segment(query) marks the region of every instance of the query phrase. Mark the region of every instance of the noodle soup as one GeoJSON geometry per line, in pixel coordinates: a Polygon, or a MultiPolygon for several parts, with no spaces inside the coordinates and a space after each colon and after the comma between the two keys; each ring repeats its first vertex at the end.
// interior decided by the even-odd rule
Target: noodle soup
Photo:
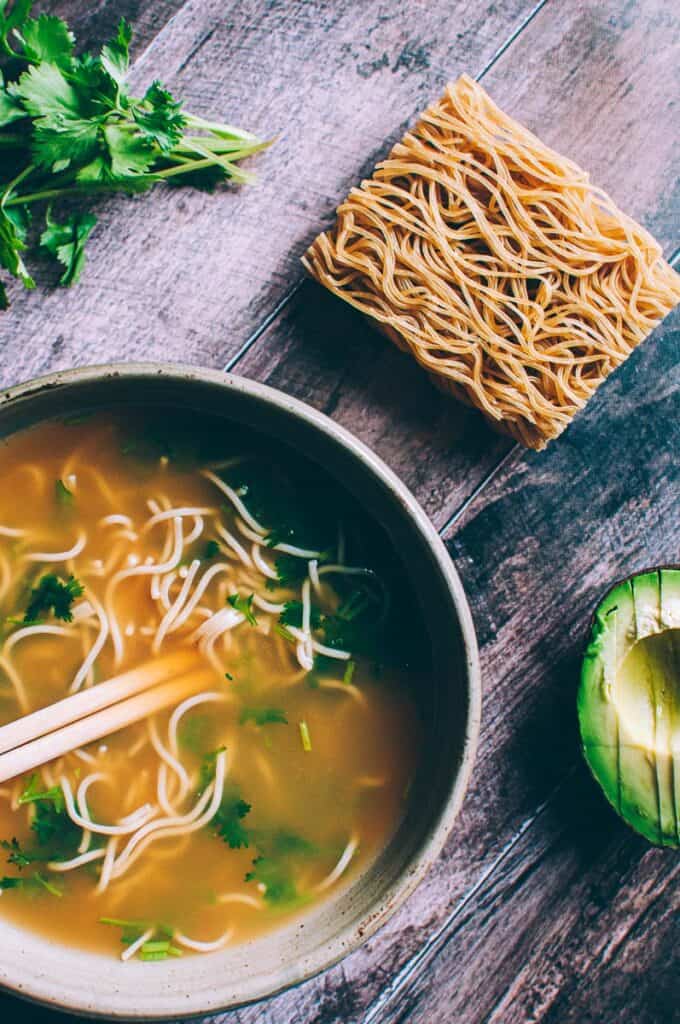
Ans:
{"type": "Polygon", "coordinates": [[[401,819],[405,795],[417,768],[420,732],[415,698],[428,670],[423,626],[387,540],[317,468],[216,421],[181,423],[174,413],[151,416],[123,410],[67,422],[49,422],[10,437],[0,449],[3,486],[0,496],[0,725],[127,671],[162,665],[170,679],[190,663],[205,685],[170,708],[0,786],[0,832],[6,865],[0,872],[0,914],[67,943],[149,961],[212,950],[256,936],[350,883],[384,847],[401,819]]]}

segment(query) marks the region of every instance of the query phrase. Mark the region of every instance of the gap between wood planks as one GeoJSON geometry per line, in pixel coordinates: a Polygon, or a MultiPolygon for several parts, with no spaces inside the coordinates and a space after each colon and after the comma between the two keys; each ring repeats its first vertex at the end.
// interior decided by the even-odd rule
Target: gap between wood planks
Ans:
{"type": "MultiPolygon", "coordinates": [[[[474,884],[459,901],[441,925],[425,942],[415,956],[408,960],[371,1005],[361,1024],[378,1024],[384,1012],[396,997],[407,988],[425,962],[436,957],[448,942],[453,926],[470,902],[501,867],[523,837],[534,827],[541,817],[554,803],[575,772],[575,763],[567,771],[551,792],[525,819],[504,845],[495,859],[480,875],[474,884]]],[[[443,536],[450,531],[503,468],[522,450],[521,445],[516,444],[503,455],[470,495],[458,508],[438,533],[443,536]]],[[[670,265],[677,269],[680,265],[680,245],[669,258],[670,265]]]]}
{"type": "MultiPolygon", "coordinates": [[[[435,956],[445,947],[453,924],[474,897],[495,874],[523,837],[536,823],[557,798],[574,771],[573,765],[550,794],[526,818],[507,841],[497,856],[459,901],[443,923],[425,942],[416,955],[407,961],[391,982],[370,1006],[364,1019],[364,1024],[376,1024],[395,996],[405,989],[425,961],[435,956]]],[[[271,311],[249,335],[239,349],[224,367],[225,372],[232,372],[246,355],[276,321],[296,296],[306,279],[302,276],[291,285],[271,311]]],[[[443,536],[447,535],[475,503],[489,485],[513,460],[521,455],[522,447],[515,443],[496,462],[471,493],[454,512],[438,532],[443,536]]],[[[550,0],[539,0],[492,56],[475,78],[480,82],[547,4],[550,0]]],[[[668,260],[674,267],[680,265],[680,246],[668,260]]],[[[153,43],[153,38],[134,63],[141,60],[153,43]]]]}
{"type": "MultiPolygon", "coordinates": [[[[425,942],[416,954],[407,961],[391,982],[371,1005],[363,1019],[363,1024],[377,1024],[396,997],[407,988],[424,963],[439,955],[448,942],[453,926],[470,902],[496,874],[528,831],[532,830],[542,816],[556,801],[575,771],[573,764],[552,791],[525,819],[504,845],[496,857],[459,901],[442,924],[425,942]]],[[[502,455],[470,494],[458,507],[438,532],[442,536],[448,535],[495,478],[512,462],[522,454],[522,445],[515,444],[502,455]]],[[[277,318],[301,287],[304,279],[295,284],[251,336],[248,341],[229,363],[225,369],[231,370],[277,318]]],[[[676,268],[680,265],[680,246],[669,256],[669,263],[676,268]]]]}
{"type": "MultiPolygon", "coordinates": [[[[570,768],[548,796],[527,817],[507,841],[497,856],[459,901],[442,924],[425,942],[415,956],[411,957],[368,1009],[362,1024],[377,1024],[394,998],[406,988],[424,963],[437,955],[446,945],[453,925],[468,904],[496,873],[526,833],[531,830],[557,798],[575,771],[575,765],[570,768]]],[[[438,531],[441,537],[447,535],[492,482],[522,451],[522,446],[516,443],[501,456],[466,499],[461,504],[438,531]]],[[[225,372],[232,372],[243,358],[275,322],[301,289],[306,278],[302,277],[287,290],[274,308],[251,333],[240,348],[225,366],[225,372]]],[[[549,0],[540,0],[499,48],[475,78],[480,82],[547,3],[549,0]]],[[[669,258],[669,263],[676,268],[680,263],[680,245],[669,258]]]]}
{"type": "MultiPolygon", "coordinates": [[[[223,372],[231,372],[280,314],[290,303],[307,279],[303,276],[294,283],[283,296],[275,307],[251,333],[240,348],[226,364],[223,372]]],[[[548,4],[549,0],[539,0],[535,5],[495,52],[484,67],[475,77],[475,81],[481,81],[544,7],[548,4]]]]}

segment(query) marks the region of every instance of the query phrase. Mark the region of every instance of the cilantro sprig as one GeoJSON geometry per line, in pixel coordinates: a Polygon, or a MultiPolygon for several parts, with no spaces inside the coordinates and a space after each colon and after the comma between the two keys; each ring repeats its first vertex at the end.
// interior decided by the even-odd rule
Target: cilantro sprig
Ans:
{"type": "Polygon", "coordinates": [[[251,722],[258,726],[262,726],[268,724],[287,724],[287,719],[285,711],[279,708],[273,707],[256,707],[244,707],[241,712],[239,719],[240,724],[245,724],[251,722]]]}
{"type": "MultiPolygon", "coordinates": [[[[77,282],[84,264],[85,244],[97,221],[93,214],[80,210],[58,219],[47,204],[63,198],[111,191],[144,192],[158,182],[183,183],[212,190],[220,182],[248,183],[254,179],[237,165],[242,159],[269,145],[244,130],[191,115],[159,81],[154,81],[141,98],[130,95],[127,82],[131,28],[122,18],[115,36],[97,53],[75,54],[75,37],[63,20],[51,15],[30,16],[33,0],[0,0],[0,265],[29,288],[35,287],[33,278],[25,263],[33,204],[44,202],[44,227],[39,238],[40,249],[56,258],[63,267],[60,283],[67,286],[77,282]]],[[[0,281],[0,309],[7,306],[6,290],[0,281]]]]}
{"type": "Polygon", "coordinates": [[[16,838],[0,840],[0,848],[8,853],[7,862],[21,873],[17,876],[3,876],[0,880],[0,891],[15,889],[33,896],[45,891],[56,897],[62,897],[63,888],[42,871],[23,872],[33,864],[67,859],[75,854],[81,832],[68,816],[61,787],[57,786],[46,789],[41,787],[38,777],[35,773],[29,779],[19,798],[19,804],[31,804],[35,807],[31,827],[37,845],[29,847],[16,838]]]}
{"type": "Polygon", "coordinates": [[[246,597],[241,596],[237,593],[228,596],[227,601],[234,609],[242,614],[247,622],[252,626],[257,625],[257,620],[252,608],[254,593],[246,597]]]}
{"type": "Polygon", "coordinates": [[[54,883],[48,879],[40,872],[36,871],[31,875],[22,877],[4,876],[0,878],[0,892],[8,890],[20,890],[32,895],[36,895],[43,891],[47,891],[51,895],[61,899],[64,891],[54,883]]]}
{"type": "MultiPolygon", "coordinates": [[[[242,799],[236,785],[230,785],[225,791],[219,807],[208,827],[213,834],[221,838],[232,850],[250,846],[250,835],[242,820],[251,812],[251,805],[242,799]]],[[[222,747],[205,755],[202,760],[199,773],[199,793],[203,792],[215,777],[215,768],[217,755],[227,748],[222,747]]]]}
{"type": "Polygon", "coordinates": [[[106,917],[101,917],[98,923],[121,929],[121,942],[124,946],[128,946],[140,939],[145,932],[152,931],[152,937],[139,948],[137,955],[141,961],[156,961],[165,960],[171,957],[180,957],[184,954],[179,947],[173,944],[175,929],[167,925],[140,920],[129,920],[106,917]]]}
{"type": "Polygon", "coordinates": [[[51,611],[57,619],[67,622],[71,622],[73,618],[72,607],[74,601],[84,593],[83,585],[72,575],[65,581],[61,580],[57,575],[50,573],[41,577],[37,586],[31,590],[30,598],[25,613],[24,622],[29,623],[42,618],[51,611]]]}
{"type": "Polygon", "coordinates": [[[256,839],[258,854],[252,862],[252,866],[245,876],[245,882],[255,882],[261,889],[263,897],[268,904],[280,906],[290,904],[300,898],[296,882],[296,867],[300,859],[307,859],[316,855],[318,851],[315,845],[303,837],[287,830],[281,829],[267,836],[262,834],[256,839]]]}

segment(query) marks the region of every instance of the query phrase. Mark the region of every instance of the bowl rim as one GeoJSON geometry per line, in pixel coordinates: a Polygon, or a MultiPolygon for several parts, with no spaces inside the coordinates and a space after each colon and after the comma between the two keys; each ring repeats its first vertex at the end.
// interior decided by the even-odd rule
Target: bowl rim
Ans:
{"type": "Polygon", "coordinates": [[[55,371],[3,389],[0,393],[0,409],[19,400],[28,400],[50,391],[74,385],[100,384],[108,379],[164,378],[178,382],[196,382],[218,387],[227,393],[240,393],[274,407],[304,423],[343,448],[385,486],[401,506],[404,514],[429,548],[433,563],[451,597],[458,620],[465,663],[464,672],[467,689],[467,715],[459,766],[444,805],[409,866],[359,920],[340,929],[332,939],[317,947],[306,959],[302,970],[281,969],[281,983],[241,1002],[226,999],[226,986],[218,982],[210,1005],[189,998],[177,1014],[129,1013],[108,1005],[99,1009],[84,1001],[77,1004],[56,993],[53,997],[21,987],[12,981],[0,981],[0,990],[31,1003],[87,1017],[114,1020],[158,1021],[180,1020],[218,1013],[271,998],[326,971],[360,947],[385,924],[414,892],[438,857],[454,825],[468,787],[477,750],[481,719],[482,687],[479,654],[473,619],[460,577],[439,533],[407,486],[370,447],[324,413],[274,387],[229,372],[177,362],[136,361],[132,362],[111,362],[55,371]]]}

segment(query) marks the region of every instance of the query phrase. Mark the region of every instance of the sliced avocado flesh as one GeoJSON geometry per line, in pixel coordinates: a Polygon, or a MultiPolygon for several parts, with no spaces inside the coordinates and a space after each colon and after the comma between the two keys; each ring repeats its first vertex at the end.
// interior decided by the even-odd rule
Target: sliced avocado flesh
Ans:
{"type": "Polygon", "coordinates": [[[631,826],[655,844],[680,847],[680,570],[675,569],[661,569],[639,574],[613,587],[598,607],[583,665],[578,700],[578,709],[582,743],[587,762],[611,804],[631,826]]]}

